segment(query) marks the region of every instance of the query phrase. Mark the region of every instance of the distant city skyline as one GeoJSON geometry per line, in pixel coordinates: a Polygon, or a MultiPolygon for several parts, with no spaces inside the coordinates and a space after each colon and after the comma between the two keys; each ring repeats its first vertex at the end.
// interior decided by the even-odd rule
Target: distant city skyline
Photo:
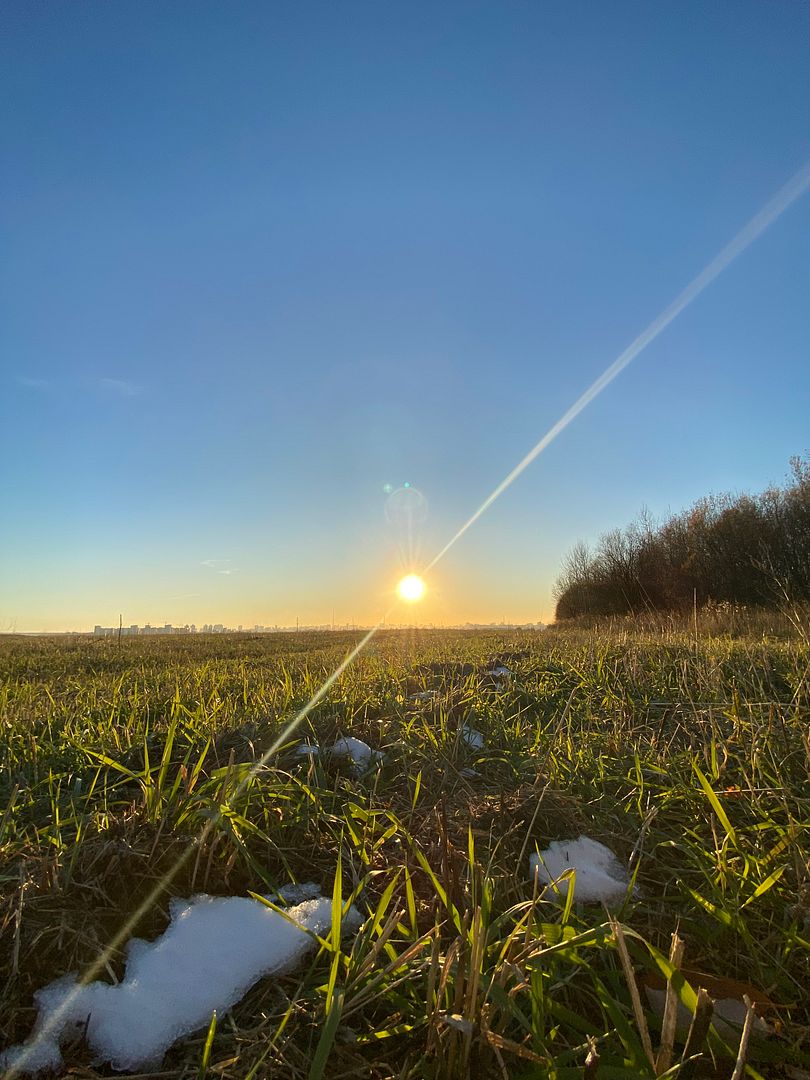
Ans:
{"type": "Polygon", "coordinates": [[[8,0],[0,49],[6,91],[0,102],[8,163],[0,179],[4,258],[0,273],[0,465],[5,528],[0,533],[0,631],[56,631],[116,623],[122,611],[129,624],[263,625],[270,616],[285,625],[375,624],[381,617],[427,625],[551,622],[554,583],[567,550],[630,521],[645,507],[658,520],[713,492],[759,491],[785,478],[790,456],[810,454],[810,197],[797,201],[672,322],[459,540],[429,575],[419,610],[394,607],[398,578],[426,567],[569,407],[808,160],[810,6],[725,0],[668,5],[376,4],[279,8],[250,0],[229,9],[210,1],[143,4],[32,5],[8,0]]]}
{"type": "MultiPolygon", "coordinates": [[[[95,625],[92,632],[95,637],[121,637],[209,633],[283,633],[311,631],[325,631],[340,632],[372,629],[369,625],[346,623],[334,623],[282,625],[266,625],[262,624],[230,626],[206,623],[198,627],[194,624],[175,625],[168,623],[161,625],[148,623],[141,626],[136,624],[115,626],[95,625]]],[[[382,624],[382,629],[407,629],[414,625],[418,628],[521,629],[545,629],[545,624],[541,622],[529,623],[511,623],[503,620],[495,623],[467,623],[454,626],[438,627],[433,624],[422,624],[418,619],[410,622],[382,624]]],[[[73,630],[79,633],[90,631],[73,630]]]]}

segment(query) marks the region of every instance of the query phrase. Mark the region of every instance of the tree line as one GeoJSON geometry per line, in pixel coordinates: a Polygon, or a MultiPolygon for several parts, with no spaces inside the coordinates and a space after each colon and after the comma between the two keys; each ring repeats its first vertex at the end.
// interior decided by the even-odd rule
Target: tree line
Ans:
{"type": "Polygon", "coordinates": [[[645,512],[629,526],[602,534],[594,550],[579,542],[566,557],[554,590],[557,621],[585,615],[622,615],[654,610],[678,610],[711,602],[771,607],[790,602],[810,602],[810,461],[794,457],[785,486],[771,487],[757,495],[713,495],[699,500],[692,507],[656,525],[645,512]]]}

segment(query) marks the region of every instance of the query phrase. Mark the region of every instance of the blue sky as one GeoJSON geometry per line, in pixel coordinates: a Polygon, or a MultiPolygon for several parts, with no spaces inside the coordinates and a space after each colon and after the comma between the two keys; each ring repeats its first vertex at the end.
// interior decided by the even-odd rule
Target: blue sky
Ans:
{"type": "MultiPolygon", "coordinates": [[[[263,623],[371,621],[387,606],[400,569],[401,535],[386,521],[384,484],[413,483],[430,503],[417,535],[427,562],[561,413],[810,156],[810,7],[797,3],[215,3],[31,4],[10,0],[0,16],[3,154],[0,197],[0,440],[4,518],[0,544],[0,630],[81,629],[117,621],[263,623]]],[[[779,219],[567,429],[439,563],[418,617],[429,622],[549,619],[559,561],[573,543],[629,521],[644,505],[658,517],[714,490],[757,490],[786,476],[789,456],[810,452],[810,195],[779,219]]]]}

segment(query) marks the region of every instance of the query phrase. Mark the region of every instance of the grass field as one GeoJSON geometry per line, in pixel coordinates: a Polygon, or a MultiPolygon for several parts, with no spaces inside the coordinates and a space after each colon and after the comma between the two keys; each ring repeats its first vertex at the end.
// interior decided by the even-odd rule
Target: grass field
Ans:
{"type": "MultiPolygon", "coordinates": [[[[367,921],[352,939],[330,934],[301,968],[258,983],[234,1010],[171,1049],[156,1075],[222,1078],[691,1076],[810,1076],[810,784],[810,648],[805,640],[551,630],[541,634],[383,631],[343,673],[280,751],[254,771],[265,750],[360,638],[350,633],[106,640],[0,638],[0,1048],[27,1038],[35,1017],[33,992],[59,975],[89,968],[111,941],[115,945],[94,977],[120,977],[126,936],[153,938],[166,928],[171,896],[265,893],[290,881],[314,881],[338,902],[352,897],[367,921]],[[744,1066],[732,1038],[710,1035],[660,1054],[661,1028],[634,976],[672,973],[667,959],[675,931],[683,945],[683,967],[746,983],[769,997],[770,1037],[750,1039],[744,1066]],[[639,891],[613,913],[537,891],[529,877],[529,855],[550,842],[584,834],[603,842],[630,864],[639,891]],[[359,777],[337,761],[293,757],[302,736],[326,746],[342,735],[353,735],[386,754],[381,764],[359,777]],[[460,737],[463,722],[482,732],[486,745],[474,750],[460,737]],[[483,674],[499,656],[515,674],[502,680],[483,674]]],[[[110,1075],[79,1042],[63,1051],[74,1076],[110,1075]]],[[[682,1001],[694,1007],[694,978],[671,980],[682,1001]]]]}

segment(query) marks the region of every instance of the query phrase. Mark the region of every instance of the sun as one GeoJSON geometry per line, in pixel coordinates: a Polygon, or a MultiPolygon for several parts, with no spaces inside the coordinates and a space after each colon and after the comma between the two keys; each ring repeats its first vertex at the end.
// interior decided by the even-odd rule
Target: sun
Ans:
{"type": "Polygon", "coordinates": [[[422,599],[426,591],[426,585],[422,578],[415,574],[409,574],[402,578],[397,585],[397,593],[400,599],[409,602],[416,602],[422,599]]]}

